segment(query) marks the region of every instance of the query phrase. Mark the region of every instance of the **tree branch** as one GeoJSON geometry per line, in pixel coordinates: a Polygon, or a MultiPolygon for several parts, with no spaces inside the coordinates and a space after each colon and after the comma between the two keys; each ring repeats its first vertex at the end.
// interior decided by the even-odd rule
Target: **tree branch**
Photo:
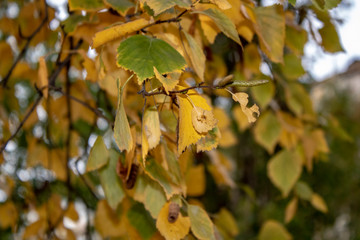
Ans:
{"type": "MultiPolygon", "coordinates": [[[[30,36],[24,37],[26,38],[26,42],[24,46],[21,51],[17,57],[15,61],[6,75],[2,81],[1,84],[4,88],[7,88],[7,84],[13,71],[25,54],[30,44],[31,40],[35,37],[37,33],[39,33],[42,27],[44,26],[48,19],[48,6],[45,0],[44,0],[45,4],[45,16],[39,25],[30,36]]],[[[19,31],[20,32],[21,32],[20,28],[19,31]]]]}

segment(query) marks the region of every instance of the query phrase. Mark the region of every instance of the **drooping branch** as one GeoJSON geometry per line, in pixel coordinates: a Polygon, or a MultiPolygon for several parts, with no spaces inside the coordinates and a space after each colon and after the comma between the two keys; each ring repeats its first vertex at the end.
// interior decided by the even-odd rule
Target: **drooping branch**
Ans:
{"type": "MultiPolygon", "coordinates": [[[[1,84],[5,89],[7,86],[7,84],[10,78],[12,73],[17,65],[24,56],[33,38],[37,35],[48,20],[48,6],[45,0],[44,0],[45,6],[45,15],[38,27],[34,30],[30,36],[24,36],[24,37],[26,40],[26,42],[24,46],[20,52],[16,59],[12,65],[10,69],[4,78],[1,83],[1,84]]],[[[21,31],[19,28],[19,32],[21,33],[21,31]]]]}

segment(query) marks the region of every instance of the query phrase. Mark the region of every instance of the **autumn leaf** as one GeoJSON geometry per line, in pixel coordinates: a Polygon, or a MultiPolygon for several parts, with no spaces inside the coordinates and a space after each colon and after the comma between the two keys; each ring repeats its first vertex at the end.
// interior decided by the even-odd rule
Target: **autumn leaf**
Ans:
{"type": "Polygon", "coordinates": [[[214,231],[214,226],[205,210],[198,206],[189,204],[188,207],[188,213],[190,220],[191,225],[191,229],[194,234],[198,239],[203,240],[215,240],[214,231]]]}
{"type": "Polygon", "coordinates": [[[169,222],[168,218],[169,212],[169,207],[170,203],[168,201],[162,208],[160,211],[159,215],[156,222],[156,226],[157,228],[163,236],[167,239],[179,240],[184,238],[188,233],[190,228],[190,221],[189,217],[184,217],[180,212],[178,216],[178,218],[174,221],[176,222],[169,222]]]}
{"type": "Polygon", "coordinates": [[[143,117],[143,124],[142,143],[146,145],[147,146],[142,148],[142,156],[144,160],[146,156],[149,149],[150,150],[154,148],[159,144],[161,135],[160,126],[159,116],[156,107],[151,107],[146,110],[143,117]]]}
{"type": "Polygon", "coordinates": [[[96,48],[106,43],[126,35],[127,34],[135,32],[151,24],[151,21],[148,21],[142,18],[129,22],[113,26],[96,33],[93,39],[92,48],[96,48]]]}
{"type": "Polygon", "coordinates": [[[39,60],[38,80],[37,82],[38,84],[38,88],[42,89],[43,88],[44,88],[43,93],[45,98],[49,97],[48,96],[48,87],[47,89],[48,83],[48,73],[46,64],[45,59],[44,57],[40,57],[39,60]]]}
{"type": "Polygon", "coordinates": [[[213,114],[212,111],[208,111],[196,106],[192,108],[191,114],[192,122],[193,126],[197,132],[201,133],[205,133],[212,129],[216,126],[217,122],[217,120],[215,119],[213,114]]]}
{"type": "Polygon", "coordinates": [[[191,1],[189,0],[140,0],[147,3],[146,4],[153,10],[154,10],[155,15],[157,15],[177,5],[177,6],[185,8],[189,8],[191,4],[191,1]]]}
{"type": "Polygon", "coordinates": [[[170,74],[166,77],[165,77],[161,74],[159,72],[156,68],[155,66],[154,69],[155,76],[162,84],[167,94],[169,94],[169,91],[171,91],[175,88],[179,81],[179,79],[171,79],[171,75],[170,74]]]}
{"type": "Polygon", "coordinates": [[[90,152],[89,158],[86,166],[86,170],[87,172],[95,170],[100,168],[107,164],[108,160],[109,154],[108,150],[105,145],[102,137],[100,136],[98,136],[90,152]]]}
{"type": "Polygon", "coordinates": [[[248,95],[245,93],[240,92],[238,93],[232,94],[232,96],[233,100],[239,102],[241,107],[241,109],[243,112],[247,117],[249,123],[255,122],[256,120],[256,118],[254,116],[254,112],[258,117],[260,114],[260,112],[258,107],[255,103],[252,107],[248,108],[247,106],[248,102],[248,95]]]}
{"type": "Polygon", "coordinates": [[[292,237],[286,229],[278,222],[274,220],[269,220],[265,222],[261,228],[260,231],[258,239],[261,240],[270,240],[274,239],[279,240],[292,240],[292,237]]]}

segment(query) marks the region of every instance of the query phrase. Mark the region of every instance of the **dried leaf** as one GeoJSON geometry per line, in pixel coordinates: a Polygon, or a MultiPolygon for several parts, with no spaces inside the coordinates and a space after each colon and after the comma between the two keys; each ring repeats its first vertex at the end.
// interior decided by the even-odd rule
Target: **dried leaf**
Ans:
{"type": "Polygon", "coordinates": [[[202,133],[207,133],[207,132],[215,127],[217,123],[217,121],[214,117],[214,115],[212,112],[212,111],[205,110],[200,107],[196,107],[196,106],[192,109],[191,114],[192,122],[193,126],[197,132],[202,133]]]}
{"type": "Polygon", "coordinates": [[[162,84],[167,94],[169,94],[169,91],[171,91],[175,88],[179,81],[179,79],[171,79],[170,75],[169,75],[166,77],[159,73],[155,66],[154,67],[154,72],[156,77],[162,84]]]}
{"type": "Polygon", "coordinates": [[[248,102],[248,96],[246,93],[240,92],[238,93],[232,94],[232,96],[233,100],[239,102],[241,107],[241,109],[248,119],[248,122],[251,123],[256,121],[256,117],[255,119],[254,114],[255,112],[257,116],[257,118],[260,114],[259,108],[255,103],[252,107],[248,108],[247,106],[248,102]]]}

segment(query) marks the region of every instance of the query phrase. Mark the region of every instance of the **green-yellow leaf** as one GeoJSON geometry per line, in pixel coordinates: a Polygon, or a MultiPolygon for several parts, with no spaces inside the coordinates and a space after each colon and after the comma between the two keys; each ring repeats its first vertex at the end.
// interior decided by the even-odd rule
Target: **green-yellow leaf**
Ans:
{"type": "Polygon", "coordinates": [[[172,223],[168,221],[169,207],[170,203],[166,203],[162,208],[157,219],[156,226],[159,231],[166,239],[177,240],[183,239],[188,233],[190,228],[190,222],[189,217],[183,217],[181,213],[179,211],[179,214],[175,222],[172,223]]]}
{"type": "Polygon", "coordinates": [[[205,210],[198,206],[189,204],[188,207],[188,215],[190,219],[191,227],[191,229],[194,234],[198,239],[203,240],[215,240],[214,232],[214,228],[213,224],[205,210]]]}
{"type": "Polygon", "coordinates": [[[172,47],[169,44],[162,40],[142,35],[135,35],[123,41],[118,48],[117,63],[119,66],[132,71],[137,75],[139,84],[140,84],[146,79],[154,76],[154,66],[160,74],[163,74],[180,70],[186,65],[185,59],[172,47]]]}
{"type": "Polygon", "coordinates": [[[234,24],[224,13],[219,10],[215,8],[210,8],[203,11],[196,11],[192,13],[197,13],[205,15],[209,17],[214,21],[216,25],[225,35],[233,40],[242,46],[238,33],[234,24]]]}
{"type": "Polygon", "coordinates": [[[148,176],[159,183],[163,188],[165,192],[167,199],[170,199],[172,195],[179,194],[183,191],[181,188],[172,183],[171,178],[166,170],[157,162],[152,158],[148,158],[145,164],[145,171],[148,176]]]}
{"type": "Polygon", "coordinates": [[[296,79],[302,76],[306,73],[302,66],[301,58],[293,54],[286,54],[284,57],[284,64],[281,64],[280,67],[285,77],[289,79],[296,79]]]}
{"type": "Polygon", "coordinates": [[[102,167],[108,163],[109,156],[109,152],[104,143],[102,136],[98,136],[90,152],[89,158],[86,166],[86,170],[87,172],[92,171],[98,169],[102,167]]]}
{"type": "Polygon", "coordinates": [[[277,62],[283,62],[283,51],[285,39],[285,18],[283,8],[283,6],[279,4],[266,7],[259,7],[254,10],[256,17],[256,22],[255,29],[260,40],[260,48],[272,61],[277,62]]]}
{"type": "Polygon", "coordinates": [[[121,151],[126,150],[126,151],[130,151],[133,147],[133,142],[130,128],[129,124],[125,110],[123,101],[122,97],[123,93],[123,87],[119,87],[118,102],[118,107],[114,125],[114,135],[115,141],[121,151]]]}
{"type": "Polygon", "coordinates": [[[186,49],[190,59],[192,66],[199,78],[203,81],[204,81],[204,77],[205,65],[206,58],[204,52],[193,37],[185,31],[183,31],[184,34],[186,39],[185,46],[186,49]]]}
{"type": "Polygon", "coordinates": [[[165,194],[162,188],[159,184],[155,182],[152,182],[148,184],[147,185],[144,192],[145,198],[144,204],[145,208],[149,211],[153,218],[155,219],[157,218],[159,214],[161,209],[166,202],[166,199],[165,194]]]}
{"type": "Polygon", "coordinates": [[[155,77],[160,81],[164,88],[164,89],[168,95],[170,90],[171,91],[175,88],[179,81],[179,79],[172,79],[170,75],[169,75],[166,77],[165,77],[161,74],[159,72],[156,68],[155,66],[154,69],[155,77]]]}
{"type": "Polygon", "coordinates": [[[273,83],[271,82],[267,83],[269,84],[264,84],[256,87],[252,87],[250,90],[251,93],[254,99],[259,106],[264,110],[273,98],[275,94],[275,87],[273,83]]]}
{"type": "Polygon", "coordinates": [[[105,4],[111,7],[117,11],[123,14],[125,14],[129,8],[133,7],[136,5],[134,3],[128,0],[103,0],[105,4]]]}
{"type": "Polygon", "coordinates": [[[142,154],[144,160],[146,156],[148,152],[148,151],[154,148],[159,144],[160,140],[161,133],[160,128],[160,124],[158,112],[156,108],[157,107],[153,107],[146,109],[146,110],[143,117],[143,137],[144,137],[143,141],[147,141],[146,146],[147,144],[147,148],[143,148],[142,154]]]}
{"type": "Polygon", "coordinates": [[[311,200],[313,194],[313,190],[308,186],[308,184],[302,181],[300,181],[296,183],[295,188],[295,193],[302,199],[309,201],[311,200]]]}
{"type": "Polygon", "coordinates": [[[189,0],[141,0],[144,2],[153,10],[155,15],[157,15],[175,6],[178,6],[184,8],[189,8],[191,5],[191,1],[189,0]]]}
{"type": "Polygon", "coordinates": [[[291,151],[284,149],[271,158],[267,166],[267,172],[268,176],[272,182],[282,193],[283,197],[287,196],[300,176],[302,169],[301,163],[301,159],[297,151],[291,151]]]}
{"type": "Polygon", "coordinates": [[[91,11],[96,11],[101,9],[105,7],[103,1],[101,0],[85,0],[87,1],[81,0],[69,0],[69,10],[72,11],[80,10],[91,11]]]}
{"type": "Polygon", "coordinates": [[[107,28],[101,31],[96,33],[93,39],[92,48],[96,48],[106,43],[116,39],[124,36],[127,34],[135,32],[145,27],[151,23],[151,22],[142,18],[136,20],[107,28]]]}
{"type": "Polygon", "coordinates": [[[271,154],[272,154],[277,143],[280,137],[281,132],[282,128],[281,124],[277,118],[271,111],[268,111],[262,115],[259,119],[254,129],[254,136],[256,141],[262,146],[271,154]]]}
{"type": "Polygon", "coordinates": [[[325,20],[324,25],[319,31],[320,34],[322,38],[322,45],[325,51],[332,53],[343,51],[343,48],[340,42],[339,36],[337,31],[335,27],[332,22],[328,21],[326,21],[325,20]]]}
{"type": "Polygon", "coordinates": [[[274,220],[269,220],[265,222],[261,228],[258,239],[261,240],[290,240],[293,238],[292,237],[288,231],[283,227],[283,225],[278,222],[274,220]]]}
{"type": "Polygon", "coordinates": [[[324,213],[327,213],[328,209],[326,203],[322,197],[318,194],[317,193],[313,193],[311,199],[311,203],[313,206],[315,208],[320,211],[324,213]]]}
{"type": "Polygon", "coordinates": [[[237,225],[237,222],[233,215],[225,208],[223,208],[216,214],[214,222],[217,227],[220,228],[227,233],[232,237],[234,237],[239,234],[239,229],[237,225]]]}
{"type": "Polygon", "coordinates": [[[106,198],[108,203],[111,208],[116,209],[119,203],[121,202],[125,195],[123,188],[122,188],[120,180],[116,172],[117,163],[118,161],[119,155],[115,150],[111,149],[109,152],[109,156],[110,156],[108,164],[104,167],[99,170],[99,173],[101,184],[104,190],[106,198]]]}
{"type": "Polygon", "coordinates": [[[219,7],[220,9],[225,10],[230,8],[233,6],[226,0],[210,0],[210,2],[211,2],[219,7]]]}

